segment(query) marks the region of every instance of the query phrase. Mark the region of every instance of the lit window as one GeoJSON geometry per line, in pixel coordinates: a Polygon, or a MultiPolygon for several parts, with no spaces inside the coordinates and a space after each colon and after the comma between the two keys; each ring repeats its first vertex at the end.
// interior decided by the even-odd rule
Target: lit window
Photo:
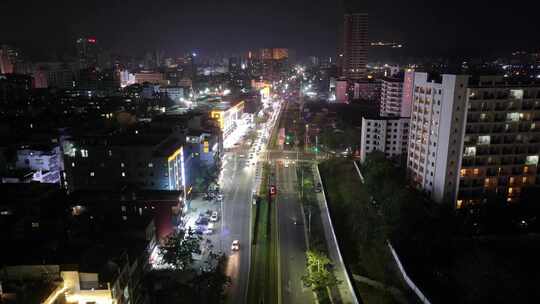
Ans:
{"type": "Polygon", "coordinates": [[[91,173],[90,171],[90,176],[94,177],[95,175],[96,174],[92,171],[91,173]]]}
{"type": "Polygon", "coordinates": [[[463,201],[464,200],[457,200],[457,206],[456,204],[457,209],[460,209],[462,207],[463,201]]]}
{"type": "Polygon", "coordinates": [[[521,120],[519,119],[523,117],[523,114],[521,113],[516,112],[512,113],[507,113],[506,120],[509,121],[515,122],[521,120]]]}
{"type": "Polygon", "coordinates": [[[465,177],[463,176],[467,175],[467,169],[461,169],[460,172],[461,177],[465,177]]]}
{"type": "Polygon", "coordinates": [[[125,166],[124,163],[121,163],[121,167],[123,168],[125,166]]]}
{"type": "Polygon", "coordinates": [[[81,155],[83,158],[87,158],[88,156],[88,150],[84,149],[81,149],[81,155]]]}
{"type": "Polygon", "coordinates": [[[467,156],[475,156],[476,154],[476,147],[467,147],[466,146],[464,155],[467,156]]]}
{"type": "Polygon", "coordinates": [[[73,161],[71,165],[73,166],[71,167],[75,167],[75,163],[73,161]]]}
{"type": "Polygon", "coordinates": [[[522,177],[522,182],[523,184],[527,184],[528,180],[528,178],[526,177],[522,177]]]}
{"type": "Polygon", "coordinates": [[[148,167],[152,168],[153,167],[153,163],[149,163],[148,166],[148,167]]]}
{"type": "Polygon", "coordinates": [[[522,89],[518,89],[516,90],[510,90],[510,94],[513,99],[523,99],[524,91],[522,89]]]}
{"type": "Polygon", "coordinates": [[[537,155],[530,155],[532,156],[527,156],[526,160],[526,164],[529,165],[538,165],[539,156],[537,155]]]}
{"type": "Polygon", "coordinates": [[[123,172],[121,173],[122,177],[125,177],[126,176],[125,172],[123,172]]]}
{"type": "Polygon", "coordinates": [[[478,139],[477,143],[480,145],[489,145],[490,143],[490,136],[488,135],[484,136],[479,136],[478,139]]]}
{"type": "Polygon", "coordinates": [[[479,173],[479,169],[478,168],[474,168],[473,173],[476,177],[479,173]]]}
{"type": "Polygon", "coordinates": [[[508,188],[508,193],[510,196],[513,192],[513,188],[509,187],[511,188],[508,188]]]}

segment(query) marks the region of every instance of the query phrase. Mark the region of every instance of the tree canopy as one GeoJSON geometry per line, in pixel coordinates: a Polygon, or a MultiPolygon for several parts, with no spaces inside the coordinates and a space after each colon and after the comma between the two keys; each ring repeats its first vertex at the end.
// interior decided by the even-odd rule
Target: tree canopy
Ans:
{"type": "Polygon", "coordinates": [[[165,241],[164,245],[160,247],[160,254],[164,262],[178,269],[186,269],[192,265],[194,260],[193,258],[193,254],[200,254],[200,242],[202,238],[194,233],[189,227],[187,230],[179,230],[170,234],[165,241]]]}

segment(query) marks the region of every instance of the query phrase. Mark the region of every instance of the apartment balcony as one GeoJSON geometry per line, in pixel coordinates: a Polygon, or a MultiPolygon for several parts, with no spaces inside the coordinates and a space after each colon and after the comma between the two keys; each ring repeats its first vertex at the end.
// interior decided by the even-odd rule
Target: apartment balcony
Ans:
{"type": "Polygon", "coordinates": [[[491,145],[494,145],[503,144],[503,142],[501,138],[494,137],[496,138],[492,138],[490,142],[491,145]]]}
{"type": "Polygon", "coordinates": [[[534,104],[532,103],[527,102],[526,104],[525,101],[522,105],[521,109],[524,110],[532,110],[534,108],[534,104]]]}
{"type": "Polygon", "coordinates": [[[477,147],[476,154],[478,156],[487,155],[492,154],[489,152],[491,152],[489,147],[477,147]]]}
{"type": "Polygon", "coordinates": [[[488,92],[483,92],[482,99],[487,100],[491,99],[495,99],[496,95],[495,97],[495,94],[487,93],[488,92]]]}
{"type": "Polygon", "coordinates": [[[502,115],[495,115],[494,119],[492,120],[495,122],[505,122],[506,120],[506,116],[502,115]]]}
{"type": "Polygon", "coordinates": [[[528,154],[529,150],[527,147],[523,146],[518,146],[515,151],[516,154],[528,154]]]}
{"type": "Polygon", "coordinates": [[[506,131],[504,127],[498,126],[496,127],[494,127],[491,132],[492,133],[502,133],[506,131]]]}
{"type": "Polygon", "coordinates": [[[515,151],[514,147],[504,147],[502,150],[502,154],[507,155],[511,155],[515,153],[515,151]]]}
{"type": "Polygon", "coordinates": [[[486,171],[486,177],[493,177],[497,176],[497,170],[493,169],[489,169],[487,170],[486,171]]]}
{"type": "Polygon", "coordinates": [[[501,154],[501,148],[497,147],[490,147],[489,150],[489,154],[492,155],[497,155],[501,154]]]}
{"type": "Polygon", "coordinates": [[[528,149],[527,153],[530,154],[540,153],[540,146],[536,145],[538,146],[529,146],[528,149]]]}
{"type": "Polygon", "coordinates": [[[523,168],[521,167],[514,167],[516,168],[512,168],[511,173],[512,175],[516,175],[519,176],[523,174],[523,168]]]}
{"type": "Polygon", "coordinates": [[[501,165],[511,165],[515,163],[514,159],[512,158],[503,158],[501,161],[501,165]]]}

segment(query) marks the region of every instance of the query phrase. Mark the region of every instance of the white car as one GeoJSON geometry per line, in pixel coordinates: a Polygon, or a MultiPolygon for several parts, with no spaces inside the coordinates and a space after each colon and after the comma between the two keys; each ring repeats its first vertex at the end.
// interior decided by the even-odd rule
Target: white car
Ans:
{"type": "Polygon", "coordinates": [[[215,229],[213,223],[211,223],[207,226],[206,230],[203,231],[203,234],[208,235],[213,234],[215,229]]]}
{"type": "Polygon", "coordinates": [[[239,249],[239,240],[235,240],[232,242],[231,249],[233,251],[239,251],[240,247],[239,249]]]}
{"type": "Polygon", "coordinates": [[[213,211],[211,216],[210,219],[211,222],[217,222],[218,220],[218,215],[217,211],[213,211]]]}

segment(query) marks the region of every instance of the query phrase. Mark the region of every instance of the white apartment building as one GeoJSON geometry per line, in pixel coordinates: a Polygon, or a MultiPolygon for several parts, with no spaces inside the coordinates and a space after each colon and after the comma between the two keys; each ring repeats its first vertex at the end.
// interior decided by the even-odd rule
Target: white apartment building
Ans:
{"type": "Polygon", "coordinates": [[[540,152],[540,129],[536,127],[540,120],[540,84],[511,83],[503,81],[502,77],[481,77],[475,81],[464,75],[444,75],[439,79],[435,80],[425,73],[414,73],[414,84],[411,88],[413,98],[407,167],[412,182],[438,202],[451,202],[458,208],[467,205],[482,203],[488,194],[494,193],[505,196],[508,202],[517,202],[523,187],[540,185],[538,175],[538,160],[540,152]]]}
{"type": "Polygon", "coordinates": [[[376,151],[384,152],[387,158],[393,158],[405,156],[407,152],[407,145],[409,129],[409,118],[367,118],[363,117],[362,120],[361,143],[360,156],[361,162],[364,162],[367,154],[376,151]]]}
{"type": "Polygon", "coordinates": [[[389,117],[410,117],[410,109],[402,109],[403,85],[403,80],[398,78],[383,78],[381,81],[380,116],[389,117]]]}
{"type": "Polygon", "coordinates": [[[46,171],[56,171],[63,170],[63,163],[62,154],[58,145],[53,147],[36,148],[34,147],[21,147],[17,152],[17,156],[16,167],[22,169],[28,169],[46,171]]]}
{"type": "Polygon", "coordinates": [[[457,186],[459,182],[459,169],[461,165],[461,156],[463,148],[463,140],[467,107],[467,92],[468,76],[462,75],[443,75],[439,80],[431,79],[427,73],[414,73],[413,97],[407,163],[407,168],[413,184],[427,192],[435,201],[440,202],[447,200],[455,202],[457,194],[457,186]]]}
{"type": "Polygon", "coordinates": [[[64,169],[63,157],[60,148],[57,144],[56,146],[44,147],[21,146],[17,151],[16,169],[29,169],[34,171],[32,174],[32,181],[35,181],[45,183],[54,183],[61,184],[61,173],[64,169]]]}
{"type": "Polygon", "coordinates": [[[540,83],[514,83],[503,81],[503,77],[483,77],[470,82],[468,92],[468,102],[467,121],[464,139],[463,159],[461,163],[459,188],[456,206],[475,204],[483,202],[484,194],[490,192],[506,197],[507,202],[511,203],[519,201],[523,187],[540,187],[540,180],[538,169],[540,150],[540,83]]]}

